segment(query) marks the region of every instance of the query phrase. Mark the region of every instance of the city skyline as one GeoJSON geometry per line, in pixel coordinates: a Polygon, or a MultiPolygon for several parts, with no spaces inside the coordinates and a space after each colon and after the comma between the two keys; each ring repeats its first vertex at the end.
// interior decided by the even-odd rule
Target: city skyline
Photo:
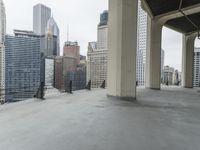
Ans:
{"type": "MultiPolygon", "coordinates": [[[[34,5],[41,3],[51,8],[54,17],[60,29],[61,33],[61,44],[60,46],[62,55],[62,49],[65,41],[67,41],[67,33],[68,29],[67,27],[69,24],[69,40],[74,41],[78,41],[81,48],[81,54],[86,55],[87,51],[88,41],[94,41],[97,37],[96,28],[99,21],[99,16],[102,11],[108,9],[108,1],[106,0],[97,1],[89,0],[81,1],[83,0],[68,1],[70,0],[57,0],[56,2],[53,0],[28,0],[30,1],[24,0],[6,0],[5,2],[7,17],[7,34],[13,34],[13,29],[17,29],[32,30],[32,18],[33,14],[32,10],[34,5]],[[16,11],[18,13],[12,13],[16,11]]],[[[165,64],[173,67],[181,71],[181,66],[182,60],[181,56],[182,52],[182,46],[181,41],[183,36],[179,33],[164,27],[163,30],[163,40],[162,47],[165,51],[166,55],[165,60],[165,64]]],[[[197,41],[195,46],[200,47],[199,40],[197,45],[197,41]]]]}

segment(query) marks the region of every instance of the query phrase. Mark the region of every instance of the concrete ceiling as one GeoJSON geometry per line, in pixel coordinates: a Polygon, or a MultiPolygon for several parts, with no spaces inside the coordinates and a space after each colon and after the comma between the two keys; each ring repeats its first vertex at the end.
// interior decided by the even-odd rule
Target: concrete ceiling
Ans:
{"type": "MultiPolygon", "coordinates": [[[[178,30],[184,33],[190,33],[196,31],[198,31],[198,29],[193,26],[191,22],[184,17],[180,17],[180,18],[173,19],[166,22],[166,25],[173,28],[178,30]]],[[[188,18],[190,18],[190,20],[193,20],[191,21],[200,27],[200,13],[196,13],[196,14],[189,15],[188,18]]]]}
{"type": "MultiPolygon", "coordinates": [[[[188,21],[188,19],[182,15],[182,17],[173,19],[168,21],[167,22],[166,24],[167,26],[172,28],[183,33],[187,33],[194,32],[198,30],[198,28],[194,26],[189,20],[193,22],[194,22],[196,26],[200,27],[200,9],[199,12],[188,16],[189,19],[188,21]]],[[[158,16],[170,13],[170,12],[177,11],[179,10],[180,0],[145,0],[150,9],[154,17],[158,16]]],[[[182,0],[182,4],[181,8],[183,9],[191,7],[195,5],[200,4],[200,0],[182,0]]]]}
{"type": "MultiPolygon", "coordinates": [[[[146,0],[154,16],[156,16],[167,13],[173,11],[177,10],[179,9],[180,1],[181,0],[146,0]]],[[[182,4],[182,8],[185,8],[190,6],[195,5],[200,3],[200,0],[183,0],[182,4]]]]}

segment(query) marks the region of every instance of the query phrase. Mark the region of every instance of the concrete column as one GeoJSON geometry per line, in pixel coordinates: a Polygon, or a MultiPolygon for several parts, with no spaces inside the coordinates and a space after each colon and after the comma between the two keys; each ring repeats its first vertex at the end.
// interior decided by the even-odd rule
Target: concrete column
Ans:
{"type": "Polygon", "coordinates": [[[161,78],[161,46],[162,34],[162,30],[163,24],[153,20],[149,17],[148,17],[147,38],[147,42],[146,61],[146,88],[157,89],[155,90],[160,90],[161,78]]]}
{"type": "Polygon", "coordinates": [[[196,37],[194,36],[187,36],[183,35],[183,43],[182,60],[182,86],[186,88],[193,88],[193,71],[194,55],[194,42],[196,37]]]}
{"type": "Polygon", "coordinates": [[[108,88],[107,92],[108,96],[117,97],[121,99],[125,99],[130,100],[136,98],[136,61],[137,39],[137,18],[138,0],[109,0],[109,21],[108,26],[109,24],[108,39],[108,49],[109,53],[108,58],[108,88]]]}

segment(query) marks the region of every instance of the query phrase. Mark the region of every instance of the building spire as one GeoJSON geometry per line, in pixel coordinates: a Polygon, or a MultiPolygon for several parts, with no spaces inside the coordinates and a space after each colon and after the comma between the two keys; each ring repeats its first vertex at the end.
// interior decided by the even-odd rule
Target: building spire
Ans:
{"type": "Polygon", "coordinates": [[[69,23],[67,26],[67,41],[69,41],[69,23]]]}

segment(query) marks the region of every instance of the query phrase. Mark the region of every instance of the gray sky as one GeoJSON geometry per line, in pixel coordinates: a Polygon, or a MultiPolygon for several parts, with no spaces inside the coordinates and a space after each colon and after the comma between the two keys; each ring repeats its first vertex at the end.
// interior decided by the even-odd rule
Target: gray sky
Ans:
{"type": "MultiPolygon", "coordinates": [[[[69,23],[69,39],[72,41],[78,41],[81,48],[81,54],[87,55],[87,45],[89,41],[96,41],[97,37],[97,25],[99,22],[99,17],[100,13],[104,10],[108,9],[108,0],[4,0],[6,8],[7,20],[7,34],[13,34],[13,29],[32,30],[33,6],[38,3],[42,3],[46,5],[52,9],[53,15],[60,29],[61,35],[61,53],[63,44],[67,39],[67,26],[69,23]]],[[[181,70],[182,43],[182,35],[169,29],[165,28],[163,30],[163,39],[162,46],[165,51],[165,65],[169,65],[177,69],[181,70]]]]}

